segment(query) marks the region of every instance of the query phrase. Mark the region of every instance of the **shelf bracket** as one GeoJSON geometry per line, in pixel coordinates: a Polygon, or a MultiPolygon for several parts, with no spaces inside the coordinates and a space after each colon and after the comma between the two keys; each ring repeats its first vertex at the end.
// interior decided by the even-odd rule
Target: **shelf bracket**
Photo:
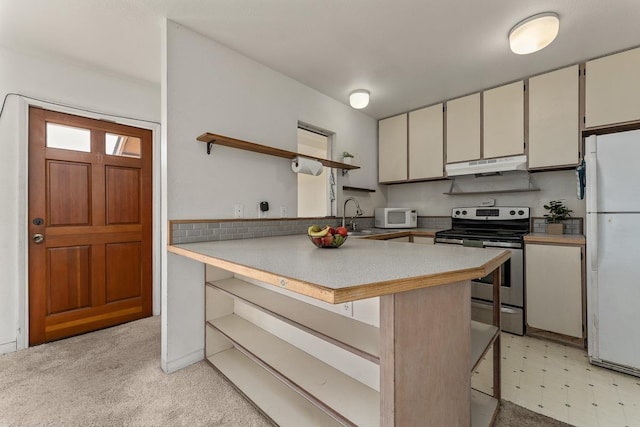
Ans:
{"type": "Polygon", "coordinates": [[[206,150],[208,156],[209,155],[211,154],[211,149],[214,144],[214,142],[213,141],[209,141],[208,143],[207,141],[207,146],[206,150]]]}
{"type": "Polygon", "coordinates": [[[347,174],[349,170],[347,169],[341,169],[342,173],[342,176],[348,175],[347,174]]]}

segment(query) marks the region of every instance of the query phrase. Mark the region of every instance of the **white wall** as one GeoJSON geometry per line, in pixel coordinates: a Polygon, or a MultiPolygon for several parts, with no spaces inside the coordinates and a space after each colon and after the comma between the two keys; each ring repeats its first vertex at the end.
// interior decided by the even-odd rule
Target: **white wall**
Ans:
{"type": "MultiPolygon", "coordinates": [[[[109,114],[159,122],[160,116],[160,91],[156,85],[129,79],[52,57],[27,55],[0,47],[0,99],[4,99],[7,93],[16,93],[65,105],[109,114]]],[[[46,105],[39,101],[26,101],[14,96],[8,96],[0,122],[0,142],[2,149],[0,160],[0,198],[2,205],[0,212],[0,310],[0,353],[11,351],[26,345],[24,326],[26,291],[26,263],[27,179],[27,127],[26,106],[31,102],[41,105],[46,105]]],[[[64,111],[73,111],[62,107],[50,106],[64,111]]]]}
{"type": "Polygon", "coordinates": [[[206,156],[204,143],[196,141],[196,137],[206,131],[292,151],[297,149],[297,122],[301,121],[334,132],[334,157],[346,150],[359,153],[356,162],[364,168],[351,172],[344,180],[341,175],[338,184],[377,186],[377,125],[375,120],[300,83],[174,23],[170,23],[168,54],[168,100],[169,133],[168,206],[170,219],[197,218],[233,218],[233,204],[243,203],[247,216],[257,217],[254,207],[260,200],[267,200],[273,207],[286,206],[291,217],[296,216],[296,175],[292,173],[289,160],[215,145],[210,156],[206,156]]]}
{"type": "MultiPolygon", "coordinates": [[[[214,145],[211,156],[206,156],[205,144],[195,140],[203,132],[211,132],[296,152],[298,120],[334,132],[334,158],[344,151],[357,152],[356,162],[363,170],[352,171],[345,180],[338,172],[338,200],[344,200],[340,191],[343,184],[377,188],[377,121],[304,85],[183,27],[168,20],[166,30],[166,82],[163,87],[163,97],[167,151],[167,199],[168,219],[233,218],[233,204],[244,204],[246,216],[258,217],[253,207],[263,199],[279,212],[279,206],[286,206],[290,217],[296,216],[296,174],[292,173],[289,160],[214,145]]],[[[163,311],[163,329],[170,332],[163,339],[162,367],[166,370],[178,369],[177,359],[189,363],[189,357],[203,347],[202,319],[189,314],[193,306],[202,305],[203,289],[184,290],[181,281],[169,281],[167,285],[167,309],[163,311]],[[166,324],[173,318],[188,315],[192,326],[173,334],[166,324]]],[[[373,207],[385,204],[382,190],[359,196],[368,215],[372,215],[373,207]]],[[[174,271],[168,271],[168,278],[181,276],[174,271]]]]}
{"type": "MultiPolygon", "coordinates": [[[[500,193],[481,195],[444,195],[443,192],[449,192],[451,185],[449,180],[430,182],[401,184],[388,186],[387,195],[389,206],[410,207],[417,207],[419,215],[436,216],[450,216],[452,207],[469,206],[477,206],[488,197],[494,198],[497,206],[526,206],[531,208],[531,216],[541,217],[547,212],[542,206],[552,200],[563,199],[569,209],[573,209],[572,217],[585,217],[585,201],[577,199],[576,175],[572,169],[564,171],[542,172],[530,174],[532,187],[541,189],[540,191],[528,192],[500,193]]],[[[507,173],[502,176],[477,178],[471,177],[466,177],[459,180],[463,189],[520,188],[525,184],[526,174],[513,174],[507,173]]]]}

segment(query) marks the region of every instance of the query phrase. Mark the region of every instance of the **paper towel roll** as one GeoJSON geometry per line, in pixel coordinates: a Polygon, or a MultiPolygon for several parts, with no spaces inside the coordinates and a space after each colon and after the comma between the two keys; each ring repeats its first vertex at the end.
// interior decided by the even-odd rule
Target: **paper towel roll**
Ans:
{"type": "Polygon", "coordinates": [[[303,157],[298,156],[292,160],[292,172],[317,176],[321,174],[323,170],[323,166],[321,162],[311,159],[303,157]]]}

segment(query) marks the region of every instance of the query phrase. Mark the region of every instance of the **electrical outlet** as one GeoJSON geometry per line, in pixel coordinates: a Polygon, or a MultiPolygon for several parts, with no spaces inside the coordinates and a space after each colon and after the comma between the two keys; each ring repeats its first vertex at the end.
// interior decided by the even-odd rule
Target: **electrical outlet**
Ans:
{"type": "Polygon", "coordinates": [[[342,313],[345,315],[349,316],[353,316],[353,303],[351,302],[347,302],[342,304],[342,313]]]}
{"type": "Polygon", "coordinates": [[[281,206],[280,209],[280,217],[284,217],[283,218],[288,216],[287,207],[285,206],[281,206]]]}
{"type": "Polygon", "coordinates": [[[241,204],[235,204],[234,207],[234,218],[243,218],[243,205],[241,204]]]}

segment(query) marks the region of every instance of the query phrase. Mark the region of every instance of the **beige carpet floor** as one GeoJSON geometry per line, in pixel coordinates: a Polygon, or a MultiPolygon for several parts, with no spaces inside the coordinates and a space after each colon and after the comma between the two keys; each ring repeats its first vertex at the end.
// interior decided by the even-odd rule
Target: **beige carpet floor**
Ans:
{"type": "MultiPolygon", "coordinates": [[[[0,426],[267,426],[272,425],[218,373],[204,361],[169,375],[160,370],[160,319],[154,317],[0,356],[0,426]]],[[[566,426],[567,425],[504,401],[495,426],[504,427],[566,426]]]]}

